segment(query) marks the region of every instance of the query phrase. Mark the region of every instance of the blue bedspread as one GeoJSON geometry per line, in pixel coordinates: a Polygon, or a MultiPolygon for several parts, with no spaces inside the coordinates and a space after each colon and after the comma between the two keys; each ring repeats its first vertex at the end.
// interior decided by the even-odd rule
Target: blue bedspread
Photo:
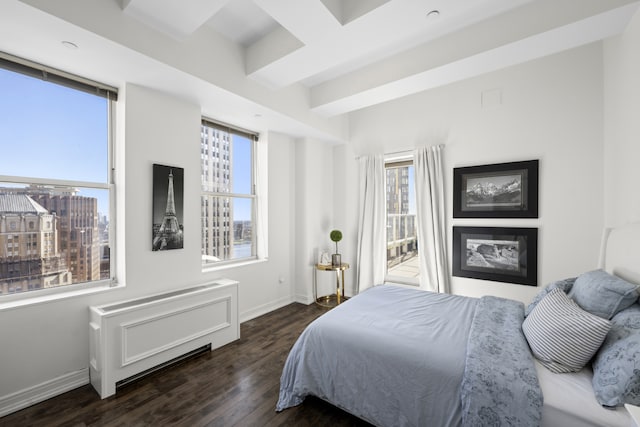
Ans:
{"type": "Polygon", "coordinates": [[[532,427],[540,425],[543,399],[534,364],[528,345],[521,331],[521,325],[524,319],[524,304],[515,301],[493,297],[482,297],[478,304],[472,324],[467,349],[461,396],[464,426],[513,426],[532,427]]]}
{"type": "MultiPolygon", "coordinates": [[[[470,333],[480,299],[436,293],[385,285],[371,288],[330,311],[310,324],[295,343],[287,359],[282,373],[279,399],[276,407],[278,411],[300,404],[308,394],[317,396],[375,425],[382,426],[458,426],[464,423],[461,396],[470,333]]],[[[478,387],[468,380],[464,380],[472,389],[478,387]]],[[[475,408],[477,404],[473,400],[469,408],[475,408]]]]}

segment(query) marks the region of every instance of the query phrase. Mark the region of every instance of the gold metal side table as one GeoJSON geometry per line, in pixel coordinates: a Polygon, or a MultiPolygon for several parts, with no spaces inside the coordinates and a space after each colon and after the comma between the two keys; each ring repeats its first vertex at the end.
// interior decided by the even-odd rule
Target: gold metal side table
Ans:
{"type": "Polygon", "coordinates": [[[315,264],[313,289],[314,293],[314,299],[317,304],[326,307],[335,307],[348,299],[344,294],[344,277],[345,271],[350,267],[348,263],[342,263],[338,266],[334,266],[330,264],[326,265],[320,264],[315,264]],[[317,271],[335,271],[336,275],[336,293],[322,296],[318,296],[317,275],[317,271]]]}

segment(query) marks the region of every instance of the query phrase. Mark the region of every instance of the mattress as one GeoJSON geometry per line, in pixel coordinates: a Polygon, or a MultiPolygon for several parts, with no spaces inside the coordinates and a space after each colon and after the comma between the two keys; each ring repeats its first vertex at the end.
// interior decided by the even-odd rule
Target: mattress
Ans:
{"type": "Polygon", "coordinates": [[[633,425],[630,415],[625,408],[606,409],[597,402],[592,387],[592,378],[593,374],[590,368],[586,367],[579,372],[559,374],[553,373],[547,369],[535,360],[536,368],[540,385],[544,396],[544,402],[542,416],[542,426],[547,427],[600,427],[604,426],[611,427],[628,427],[633,425]]]}

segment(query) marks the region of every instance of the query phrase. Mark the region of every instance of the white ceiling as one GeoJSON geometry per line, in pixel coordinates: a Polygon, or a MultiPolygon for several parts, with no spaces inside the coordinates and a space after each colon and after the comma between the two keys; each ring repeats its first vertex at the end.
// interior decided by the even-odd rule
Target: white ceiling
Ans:
{"type": "Polygon", "coordinates": [[[266,12],[255,4],[253,0],[236,0],[232,1],[228,1],[222,9],[208,20],[207,24],[216,31],[246,48],[279,27],[279,24],[266,12]]]}
{"type": "Polygon", "coordinates": [[[203,112],[241,126],[307,135],[344,139],[344,125],[336,121],[350,112],[603,39],[622,32],[640,4],[638,0],[180,0],[69,0],[60,3],[47,0],[0,0],[0,50],[120,87],[125,81],[158,88],[201,103],[203,112]],[[74,53],[60,47],[60,40],[71,40],[81,47],[74,53]]]}
{"type": "Polygon", "coordinates": [[[633,1],[595,0],[277,0],[182,0],[179,4],[172,0],[130,0],[122,7],[125,12],[177,38],[187,38],[202,25],[207,25],[244,48],[246,76],[272,89],[278,89],[299,83],[309,88],[312,111],[328,116],[341,114],[499,68],[596,41],[621,31],[638,5],[622,7],[633,1]]]}

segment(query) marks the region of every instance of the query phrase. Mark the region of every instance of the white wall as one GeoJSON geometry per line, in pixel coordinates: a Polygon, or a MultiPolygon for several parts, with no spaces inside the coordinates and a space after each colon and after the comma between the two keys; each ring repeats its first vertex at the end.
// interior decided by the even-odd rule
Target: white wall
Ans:
{"type": "MultiPolygon", "coordinates": [[[[603,94],[602,47],[597,43],[550,57],[523,64],[356,112],[350,115],[351,142],[355,153],[392,152],[409,149],[422,144],[445,144],[445,178],[447,229],[450,244],[452,225],[537,227],[539,231],[539,286],[560,278],[572,276],[596,267],[603,220],[603,94]],[[452,172],[454,167],[486,164],[540,158],[539,219],[452,219],[452,172]]],[[[535,287],[453,277],[452,288],[453,293],[475,296],[494,294],[528,302],[536,291],[535,287]]],[[[355,196],[357,191],[354,186],[350,191],[355,196]]]]}
{"type": "Polygon", "coordinates": [[[292,301],[294,237],[292,224],[295,216],[293,201],[295,182],[293,163],[295,159],[294,140],[281,135],[268,134],[269,171],[269,226],[270,244],[268,261],[206,274],[202,274],[200,262],[200,176],[199,129],[201,116],[200,107],[189,102],[136,85],[128,85],[120,92],[118,120],[120,143],[118,157],[121,161],[116,167],[125,169],[118,172],[119,197],[126,202],[119,205],[125,220],[118,223],[119,248],[126,247],[126,253],[118,253],[120,278],[126,284],[125,288],[82,297],[77,297],[0,312],[1,323],[2,361],[0,365],[0,406],[32,395],[51,381],[65,383],[69,376],[88,382],[88,306],[101,304],[206,282],[223,276],[240,281],[240,318],[244,320],[270,311],[292,301]],[[172,165],[185,168],[184,249],[161,252],[151,252],[152,163],[172,165]]]}
{"type": "Polygon", "coordinates": [[[200,179],[199,126],[193,126],[201,119],[199,106],[135,85],[127,85],[124,102],[126,106],[124,155],[126,160],[125,171],[127,179],[124,186],[126,223],[123,236],[126,249],[125,267],[126,273],[127,297],[133,297],[151,292],[161,292],[181,284],[194,284],[200,282],[200,236],[198,228],[200,213],[195,203],[199,200],[200,179]],[[154,163],[184,168],[184,249],[179,250],[152,252],[149,244],[151,219],[146,213],[152,212],[152,167],[154,163]]]}
{"type": "Polygon", "coordinates": [[[127,180],[125,185],[126,199],[126,276],[127,294],[135,296],[205,282],[220,277],[228,277],[240,281],[240,316],[242,320],[262,314],[291,301],[289,288],[292,273],[289,246],[278,242],[289,242],[292,207],[289,200],[293,187],[291,164],[293,152],[293,141],[277,134],[267,134],[269,186],[269,233],[270,237],[269,260],[265,262],[203,274],[201,270],[200,251],[200,174],[199,125],[201,117],[200,107],[159,92],[128,84],[126,99],[126,136],[125,151],[127,180]],[[181,166],[185,168],[185,248],[178,251],[152,252],[149,245],[150,215],[143,214],[151,211],[151,168],[153,163],[181,166]]]}
{"type": "Polygon", "coordinates": [[[640,115],[640,13],[636,13],[625,32],[619,36],[612,38],[604,42],[604,61],[605,149],[604,153],[605,165],[605,223],[611,227],[634,221],[640,221],[640,197],[638,188],[640,183],[640,115]]]}
{"type": "Polygon", "coordinates": [[[333,148],[334,179],[333,177],[334,227],[343,231],[343,239],[339,244],[339,250],[342,255],[342,261],[350,264],[350,269],[345,272],[345,293],[349,296],[355,295],[357,291],[356,285],[357,273],[357,226],[359,214],[359,196],[357,189],[359,174],[358,163],[352,146],[348,144],[341,144],[333,148]],[[355,193],[353,187],[354,183],[356,187],[355,193]]]}
{"type": "MultiPolygon", "coordinates": [[[[324,250],[334,253],[333,244],[329,238],[330,231],[335,228],[333,213],[333,181],[334,167],[332,159],[332,147],[325,143],[311,139],[301,139],[296,141],[295,146],[296,171],[295,176],[295,198],[296,212],[295,235],[295,266],[296,270],[294,292],[296,301],[307,303],[313,302],[313,292],[314,264],[318,262],[319,252],[324,250]]],[[[330,284],[328,273],[319,272],[318,276],[319,288],[323,289],[330,284]]]]}

